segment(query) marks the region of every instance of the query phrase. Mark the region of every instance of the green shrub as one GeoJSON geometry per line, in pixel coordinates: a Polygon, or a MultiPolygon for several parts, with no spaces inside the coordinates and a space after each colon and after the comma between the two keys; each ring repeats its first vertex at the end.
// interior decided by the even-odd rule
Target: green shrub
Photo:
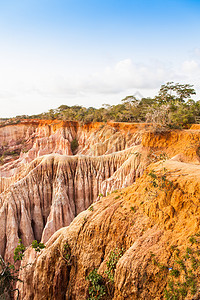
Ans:
{"type": "MultiPolygon", "coordinates": [[[[4,260],[1,255],[0,258],[0,271],[1,269],[0,278],[0,299],[6,299],[6,295],[8,297],[11,297],[11,294],[14,288],[14,284],[19,280],[17,276],[17,272],[15,269],[14,265],[10,264],[9,262],[7,263],[6,264],[4,260]]],[[[9,299],[11,298],[7,298],[9,299]]]]}
{"type": "Polygon", "coordinates": [[[94,211],[94,207],[92,205],[87,209],[90,211],[94,211]]]}
{"type": "MultiPolygon", "coordinates": [[[[167,275],[166,273],[167,282],[167,287],[164,292],[165,300],[175,300],[192,299],[194,294],[196,294],[199,283],[200,255],[198,237],[198,233],[193,236],[189,238],[193,248],[189,247],[186,248],[185,254],[180,255],[180,250],[175,246],[171,246],[171,250],[173,255],[173,259],[170,263],[170,267],[168,267],[168,272],[166,268],[167,275]]],[[[154,257],[156,255],[150,255],[153,260],[154,264],[158,266],[158,267],[163,266],[154,257]]],[[[162,268],[159,269],[163,272],[162,268]]]]}
{"type": "Polygon", "coordinates": [[[68,242],[66,242],[63,247],[64,252],[64,256],[65,260],[69,266],[71,263],[71,250],[70,246],[68,242]]]}
{"type": "Polygon", "coordinates": [[[24,252],[26,249],[24,245],[23,246],[22,241],[23,240],[19,239],[18,246],[15,248],[14,253],[14,261],[18,261],[22,260],[23,256],[24,256],[24,252]]]}
{"type": "MultiPolygon", "coordinates": [[[[160,270],[158,274],[159,277],[162,276],[163,280],[167,279],[167,286],[164,292],[164,296],[166,300],[176,300],[193,299],[193,297],[196,293],[198,289],[199,285],[200,255],[199,244],[200,242],[198,241],[199,233],[197,233],[188,239],[192,242],[192,247],[186,247],[185,254],[181,255],[178,247],[173,245],[170,249],[171,253],[173,259],[170,262],[170,266],[166,266],[160,263],[153,253],[151,251],[151,259],[154,265],[158,267],[160,270]]],[[[195,295],[195,299],[197,299],[195,295]]]]}
{"type": "Polygon", "coordinates": [[[135,213],[136,211],[135,207],[132,207],[131,205],[130,209],[135,213]]]}
{"type": "Polygon", "coordinates": [[[101,299],[104,295],[111,297],[113,297],[114,289],[114,277],[117,263],[122,256],[123,256],[124,250],[123,248],[116,248],[110,252],[108,260],[106,263],[107,268],[105,269],[106,278],[104,278],[100,275],[97,273],[97,269],[95,269],[89,273],[89,275],[85,279],[90,281],[89,291],[89,295],[90,295],[88,299],[89,300],[101,299]]]}
{"type": "Polygon", "coordinates": [[[36,252],[40,252],[42,248],[43,249],[46,247],[43,243],[39,242],[39,244],[37,240],[34,240],[32,243],[32,248],[35,249],[36,252]]]}
{"type": "Polygon", "coordinates": [[[107,266],[107,270],[105,272],[109,280],[109,282],[114,283],[114,278],[117,262],[118,264],[119,259],[123,256],[124,250],[123,248],[119,249],[120,248],[116,248],[116,249],[110,252],[109,259],[106,263],[107,266]]]}
{"type": "Polygon", "coordinates": [[[78,142],[78,141],[76,138],[72,140],[71,143],[71,150],[73,154],[75,153],[79,145],[78,142]]]}
{"type": "Polygon", "coordinates": [[[97,273],[97,269],[94,269],[94,270],[90,272],[88,276],[87,275],[86,280],[88,280],[90,285],[89,286],[89,296],[88,300],[97,300],[102,299],[102,298],[106,293],[106,288],[105,286],[103,277],[97,273]]]}
{"type": "MultiPolygon", "coordinates": [[[[10,263],[11,262],[5,262],[1,255],[0,256],[0,299],[13,299],[13,292],[16,291],[17,293],[17,300],[19,297],[19,290],[15,288],[15,285],[17,281],[22,281],[18,278],[18,274],[19,270],[23,268],[23,269],[27,267],[27,264],[23,267],[18,268],[17,269],[15,265],[10,263]]],[[[22,241],[20,238],[17,246],[14,251],[14,260],[15,262],[20,261],[23,259],[24,253],[26,249],[24,245],[23,246],[22,241]]],[[[43,243],[38,243],[37,241],[33,241],[32,246],[35,250],[35,251],[39,251],[45,247],[43,243]]]]}

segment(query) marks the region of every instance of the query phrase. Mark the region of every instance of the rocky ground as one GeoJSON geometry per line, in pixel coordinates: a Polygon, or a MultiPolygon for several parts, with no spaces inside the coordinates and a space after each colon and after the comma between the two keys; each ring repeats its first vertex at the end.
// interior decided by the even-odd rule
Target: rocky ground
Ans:
{"type": "Polygon", "coordinates": [[[41,240],[46,243],[46,248],[38,254],[28,247],[22,264],[32,263],[19,274],[23,282],[18,284],[21,299],[87,299],[89,295],[89,281],[85,279],[95,268],[102,277],[101,287],[106,294],[100,299],[164,299],[168,299],[178,293],[177,299],[199,299],[199,271],[198,252],[200,215],[199,214],[200,188],[199,178],[200,170],[200,126],[194,125],[188,130],[177,130],[161,132],[151,129],[149,124],[100,123],[81,125],[76,122],[25,120],[19,124],[0,127],[0,137],[2,157],[0,188],[0,253],[8,260],[12,260],[13,251],[20,237],[25,245],[29,246],[34,239],[41,240]],[[112,255],[117,258],[116,264],[110,270],[108,266],[112,255]],[[4,154],[10,149],[18,149],[18,156],[12,153],[4,154]],[[185,274],[189,274],[191,281],[184,286],[185,274]],[[180,274],[176,277],[172,271],[177,269],[180,274]],[[169,294],[167,298],[166,289],[169,294]]]}

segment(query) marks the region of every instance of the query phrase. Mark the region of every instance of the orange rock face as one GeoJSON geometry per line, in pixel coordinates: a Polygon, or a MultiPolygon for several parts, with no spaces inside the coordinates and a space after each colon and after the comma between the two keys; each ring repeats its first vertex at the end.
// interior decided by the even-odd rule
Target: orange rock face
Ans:
{"type": "MultiPolygon", "coordinates": [[[[180,258],[187,246],[192,247],[188,238],[198,232],[200,228],[200,221],[199,217],[200,209],[200,185],[199,180],[200,170],[199,165],[189,165],[185,163],[171,161],[167,161],[162,165],[158,163],[150,166],[143,176],[136,181],[134,185],[116,192],[94,204],[93,209],[80,213],[68,227],[63,228],[56,232],[46,244],[46,249],[42,250],[41,254],[34,254],[33,250],[29,248],[26,252],[24,263],[32,262],[32,264],[22,271],[20,275],[24,282],[18,284],[22,299],[78,299],[83,300],[87,299],[89,285],[86,277],[95,267],[104,278],[105,282],[109,281],[106,274],[107,264],[111,251],[123,248],[124,252],[117,263],[112,288],[106,290],[106,295],[104,299],[115,299],[119,300],[126,299],[134,300],[139,299],[164,299],[164,291],[167,286],[167,282],[170,277],[169,270],[174,266],[174,262],[177,258],[173,256],[172,247],[177,247],[180,251],[180,258]],[[162,188],[153,186],[149,173],[152,167],[156,174],[162,174],[164,167],[167,171],[166,180],[173,183],[162,188]],[[67,242],[70,248],[70,264],[64,258],[64,246],[67,242]],[[152,258],[154,254],[157,263],[153,263],[152,258]]],[[[196,271],[197,289],[194,296],[188,293],[187,299],[199,299],[199,292],[200,282],[196,271]]]]}
{"type": "Polygon", "coordinates": [[[24,284],[19,284],[21,299],[88,299],[88,285],[85,278],[92,269],[96,268],[105,277],[106,263],[112,249],[123,247],[125,251],[117,264],[114,283],[106,299],[163,299],[163,291],[167,284],[167,278],[157,279],[159,271],[151,262],[151,251],[166,264],[172,264],[170,246],[179,245],[181,251],[187,243],[188,237],[199,230],[199,207],[200,141],[200,130],[194,126],[189,130],[176,130],[158,134],[151,131],[148,124],[100,123],[81,125],[76,122],[70,122],[42,120],[25,120],[19,124],[0,127],[0,138],[2,158],[2,165],[0,169],[0,254],[7,260],[12,261],[13,252],[20,237],[25,245],[29,246],[34,239],[47,243],[47,248],[37,255],[29,248],[26,252],[24,263],[33,263],[20,274],[24,284]],[[63,257],[66,241],[69,245],[72,257],[69,266],[63,257]],[[86,210],[90,205],[94,205],[90,210],[86,210]],[[101,196],[109,196],[102,200],[101,196]]]}
{"type": "Polygon", "coordinates": [[[24,122],[18,125],[1,128],[3,140],[8,139],[8,145],[18,146],[22,147],[25,143],[28,150],[25,154],[22,150],[19,158],[4,165],[0,169],[1,173],[0,186],[0,217],[1,221],[0,244],[0,253],[8,260],[12,260],[13,252],[20,238],[27,247],[35,239],[46,242],[56,230],[69,224],[77,214],[86,209],[95,201],[99,199],[99,194],[106,194],[114,189],[129,185],[144,171],[140,159],[131,159],[135,150],[141,142],[142,133],[136,130],[136,126],[132,126],[133,133],[119,132],[114,125],[97,124],[89,126],[78,127],[78,123],[68,122],[30,121],[24,122]],[[71,143],[75,138],[78,142],[77,155],[72,155],[71,143]],[[135,165],[132,170],[132,160],[135,165]],[[17,133],[17,126],[19,126],[19,133],[17,133]]]}
{"type": "Polygon", "coordinates": [[[127,124],[126,125],[113,122],[107,124],[101,123],[87,124],[82,126],[77,122],[71,122],[55,120],[22,120],[20,124],[0,127],[0,150],[1,158],[0,177],[9,177],[18,173],[21,166],[24,167],[24,164],[30,163],[34,159],[43,155],[54,153],[66,155],[81,154],[98,156],[126,149],[133,145],[140,143],[141,139],[141,134],[136,134],[149,125],[127,124]],[[71,144],[73,140],[78,140],[78,148],[72,154],[71,144]]]}

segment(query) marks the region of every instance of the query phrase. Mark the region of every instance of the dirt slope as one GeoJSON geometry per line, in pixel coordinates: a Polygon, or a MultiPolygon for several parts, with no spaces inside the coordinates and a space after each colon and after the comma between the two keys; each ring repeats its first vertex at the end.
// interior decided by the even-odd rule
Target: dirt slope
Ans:
{"type": "MultiPolygon", "coordinates": [[[[131,186],[116,192],[98,202],[93,205],[93,210],[87,210],[78,215],[70,225],[56,232],[46,244],[46,249],[36,256],[31,249],[27,250],[24,263],[33,262],[21,274],[21,278],[25,281],[19,285],[22,299],[87,299],[88,293],[88,282],[85,277],[95,268],[106,279],[106,263],[112,250],[124,248],[125,252],[118,262],[115,273],[113,291],[110,295],[107,289],[106,296],[102,299],[115,299],[119,300],[126,299],[164,299],[164,290],[167,286],[170,270],[174,265],[176,259],[172,250],[176,245],[180,251],[180,257],[187,247],[192,247],[188,238],[200,231],[200,184],[199,180],[200,170],[200,165],[189,165],[185,163],[171,161],[167,161],[162,164],[158,163],[151,165],[145,174],[131,186]],[[70,248],[70,264],[62,257],[65,255],[64,246],[67,242],[70,248]],[[153,168],[158,179],[158,187],[153,187],[152,178],[149,174],[153,168]],[[159,186],[164,167],[166,176],[165,185],[159,186]],[[153,254],[158,264],[152,262],[153,254]]],[[[193,272],[197,275],[197,290],[193,296],[188,292],[187,299],[199,299],[200,283],[198,270],[193,272]]],[[[196,243],[194,247],[199,247],[196,243]]]]}

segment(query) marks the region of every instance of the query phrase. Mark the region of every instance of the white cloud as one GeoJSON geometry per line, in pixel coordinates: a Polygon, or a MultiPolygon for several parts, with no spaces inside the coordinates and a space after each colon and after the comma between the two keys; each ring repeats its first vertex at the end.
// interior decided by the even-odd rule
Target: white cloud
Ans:
{"type": "Polygon", "coordinates": [[[170,81],[189,83],[193,84],[199,81],[200,73],[199,63],[195,60],[186,60],[181,64],[176,64],[154,60],[144,63],[139,63],[130,58],[126,58],[115,63],[99,66],[87,66],[88,62],[80,66],[75,61],[63,63],[56,64],[56,61],[52,62],[38,61],[26,61],[22,59],[17,63],[6,61],[4,55],[4,59],[0,57],[0,65],[1,69],[0,78],[0,95],[1,113],[0,117],[21,114],[32,114],[46,111],[51,108],[55,108],[62,104],[67,104],[69,105],[78,104],[86,106],[100,106],[104,103],[108,103],[113,104],[118,102],[127,95],[132,94],[138,91],[145,96],[154,96],[157,92],[161,84],[170,81]]]}
{"type": "Polygon", "coordinates": [[[198,63],[194,60],[187,60],[182,63],[182,68],[183,72],[188,73],[193,73],[198,71],[200,70],[199,66],[200,67],[198,63]]]}
{"type": "Polygon", "coordinates": [[[85,74],[72,73],[70,77],[67,72],[61,76],[57,73],[52,76],[43,74],[43,76],[40,74],[36,79],[35,75],[33,80],[27,76],[23,87],[19,84],[21,91],[23,90],[26,95],[31,94],[39,94],[48,97],[78,97],[81,95],[113,94],[122,93],[126,94],[127,90],[149,89],[153,89],[158,87],[166,80],[170,77],[171,78],[173,72],[164,64],[156,62],[149,64],[143,64],[135,63],[130,59],[124,59],[115,64],[106,66],[100,70],[95,70],[95,72],[88,72],[85,69],[85,74]]]}
{"type": "Polygon", "coordinates": [[[194,54],[197,56],[200,56],[200,48],[195,48],[194,50],[194,54]]]}
{"type": "Polygon", "coordinates": [[[149,64],[143,64],[135,63],[130,59],[125,59],[116,63],[115,65],[106,67],[103,71],[94,73],[88,76],[83,80],[79,83],[79,87],[86,92],[94,92],[103,94],[108,93],[117,93],[122,92],[126,93],[126,89],[139,89],[156,88],[172,75],[172,71],[168,69],[168,67],[163,64],[156,62],[149,64]]]}

